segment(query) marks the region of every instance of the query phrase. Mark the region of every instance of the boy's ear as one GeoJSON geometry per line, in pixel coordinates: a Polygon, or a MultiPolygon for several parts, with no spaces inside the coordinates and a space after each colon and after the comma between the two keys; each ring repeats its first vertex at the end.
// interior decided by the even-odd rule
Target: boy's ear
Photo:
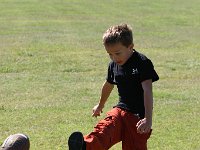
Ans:
{"type": "Polygon", "coordinates": [[[131,50],[132,50],[134,46],[133,42],[132,44],[130,44],[128,48],[131,50]]]}

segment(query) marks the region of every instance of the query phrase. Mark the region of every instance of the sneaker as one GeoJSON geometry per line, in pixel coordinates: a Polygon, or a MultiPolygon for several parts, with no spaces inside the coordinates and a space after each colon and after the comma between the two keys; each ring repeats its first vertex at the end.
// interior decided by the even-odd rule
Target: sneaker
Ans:
{"type": "Polygon", "coordinates": [[[69,150],[83,150],[84,141],[83,134],[80,132],[73,132],[70,136],[68,140],[68,142],[69,150]]]}
{"type": "Polygon", "coordinates": [[[6,139],[3,143],[1,147],[1,150],[29,150],[30,146],[29,136],[28,138],[28,136],[24,134],[19,133],[17,134],[11,135],[8,137],[6,139]]]}

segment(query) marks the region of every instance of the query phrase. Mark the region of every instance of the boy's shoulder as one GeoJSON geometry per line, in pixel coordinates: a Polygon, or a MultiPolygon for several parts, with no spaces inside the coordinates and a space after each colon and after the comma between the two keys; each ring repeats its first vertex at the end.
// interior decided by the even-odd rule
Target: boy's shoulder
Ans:
{"type": "Polygon", "coordinates": [[[147,56],[146,55],[135,50],[134,51],[135,55],[138,59],[139,60],[143,61],[148,60],[147,56]]]}

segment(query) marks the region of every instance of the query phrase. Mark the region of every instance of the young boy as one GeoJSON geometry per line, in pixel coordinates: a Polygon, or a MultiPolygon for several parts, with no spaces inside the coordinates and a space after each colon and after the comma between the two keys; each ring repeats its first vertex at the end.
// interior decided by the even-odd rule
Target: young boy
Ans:
{"type": "Polygon", "coordinates": [[[119,100],[118,104],[111,109],[107,114],[106,118],[100,121],[99,122],[91,133],[83,137],[82,132],[76,132],[72,133],[68,140],[69,150],[107,150],[117,143],[122,141],[122,150],[147,150],[147,141],[150,136],[151,132],[152,120],[153,100],[152,87],[152,82],[157,81],[159,78],[157,74],[151,61],[144,55],[138,52],[134,49],[132,30],[128,25],[124,24],[122,25],[112,26],[104,33],[103,38],[103,43],[107,52],[111,58],[111,62],[109,64],[107,76],[105,83],[103,85],[99,102],[93,109],[93,117],[101,116],[100,115],[109,96],[115,84],[118,88],[119,100]]]}

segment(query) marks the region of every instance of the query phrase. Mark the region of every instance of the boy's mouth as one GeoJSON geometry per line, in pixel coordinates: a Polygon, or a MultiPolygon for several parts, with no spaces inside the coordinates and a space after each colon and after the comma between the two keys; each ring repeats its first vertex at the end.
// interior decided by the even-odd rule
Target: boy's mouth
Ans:
{"type": "Polygon", "coordinates": [[[122,65],[122,61],[117,61],[115,62],[119,65],[122,65]]]}

